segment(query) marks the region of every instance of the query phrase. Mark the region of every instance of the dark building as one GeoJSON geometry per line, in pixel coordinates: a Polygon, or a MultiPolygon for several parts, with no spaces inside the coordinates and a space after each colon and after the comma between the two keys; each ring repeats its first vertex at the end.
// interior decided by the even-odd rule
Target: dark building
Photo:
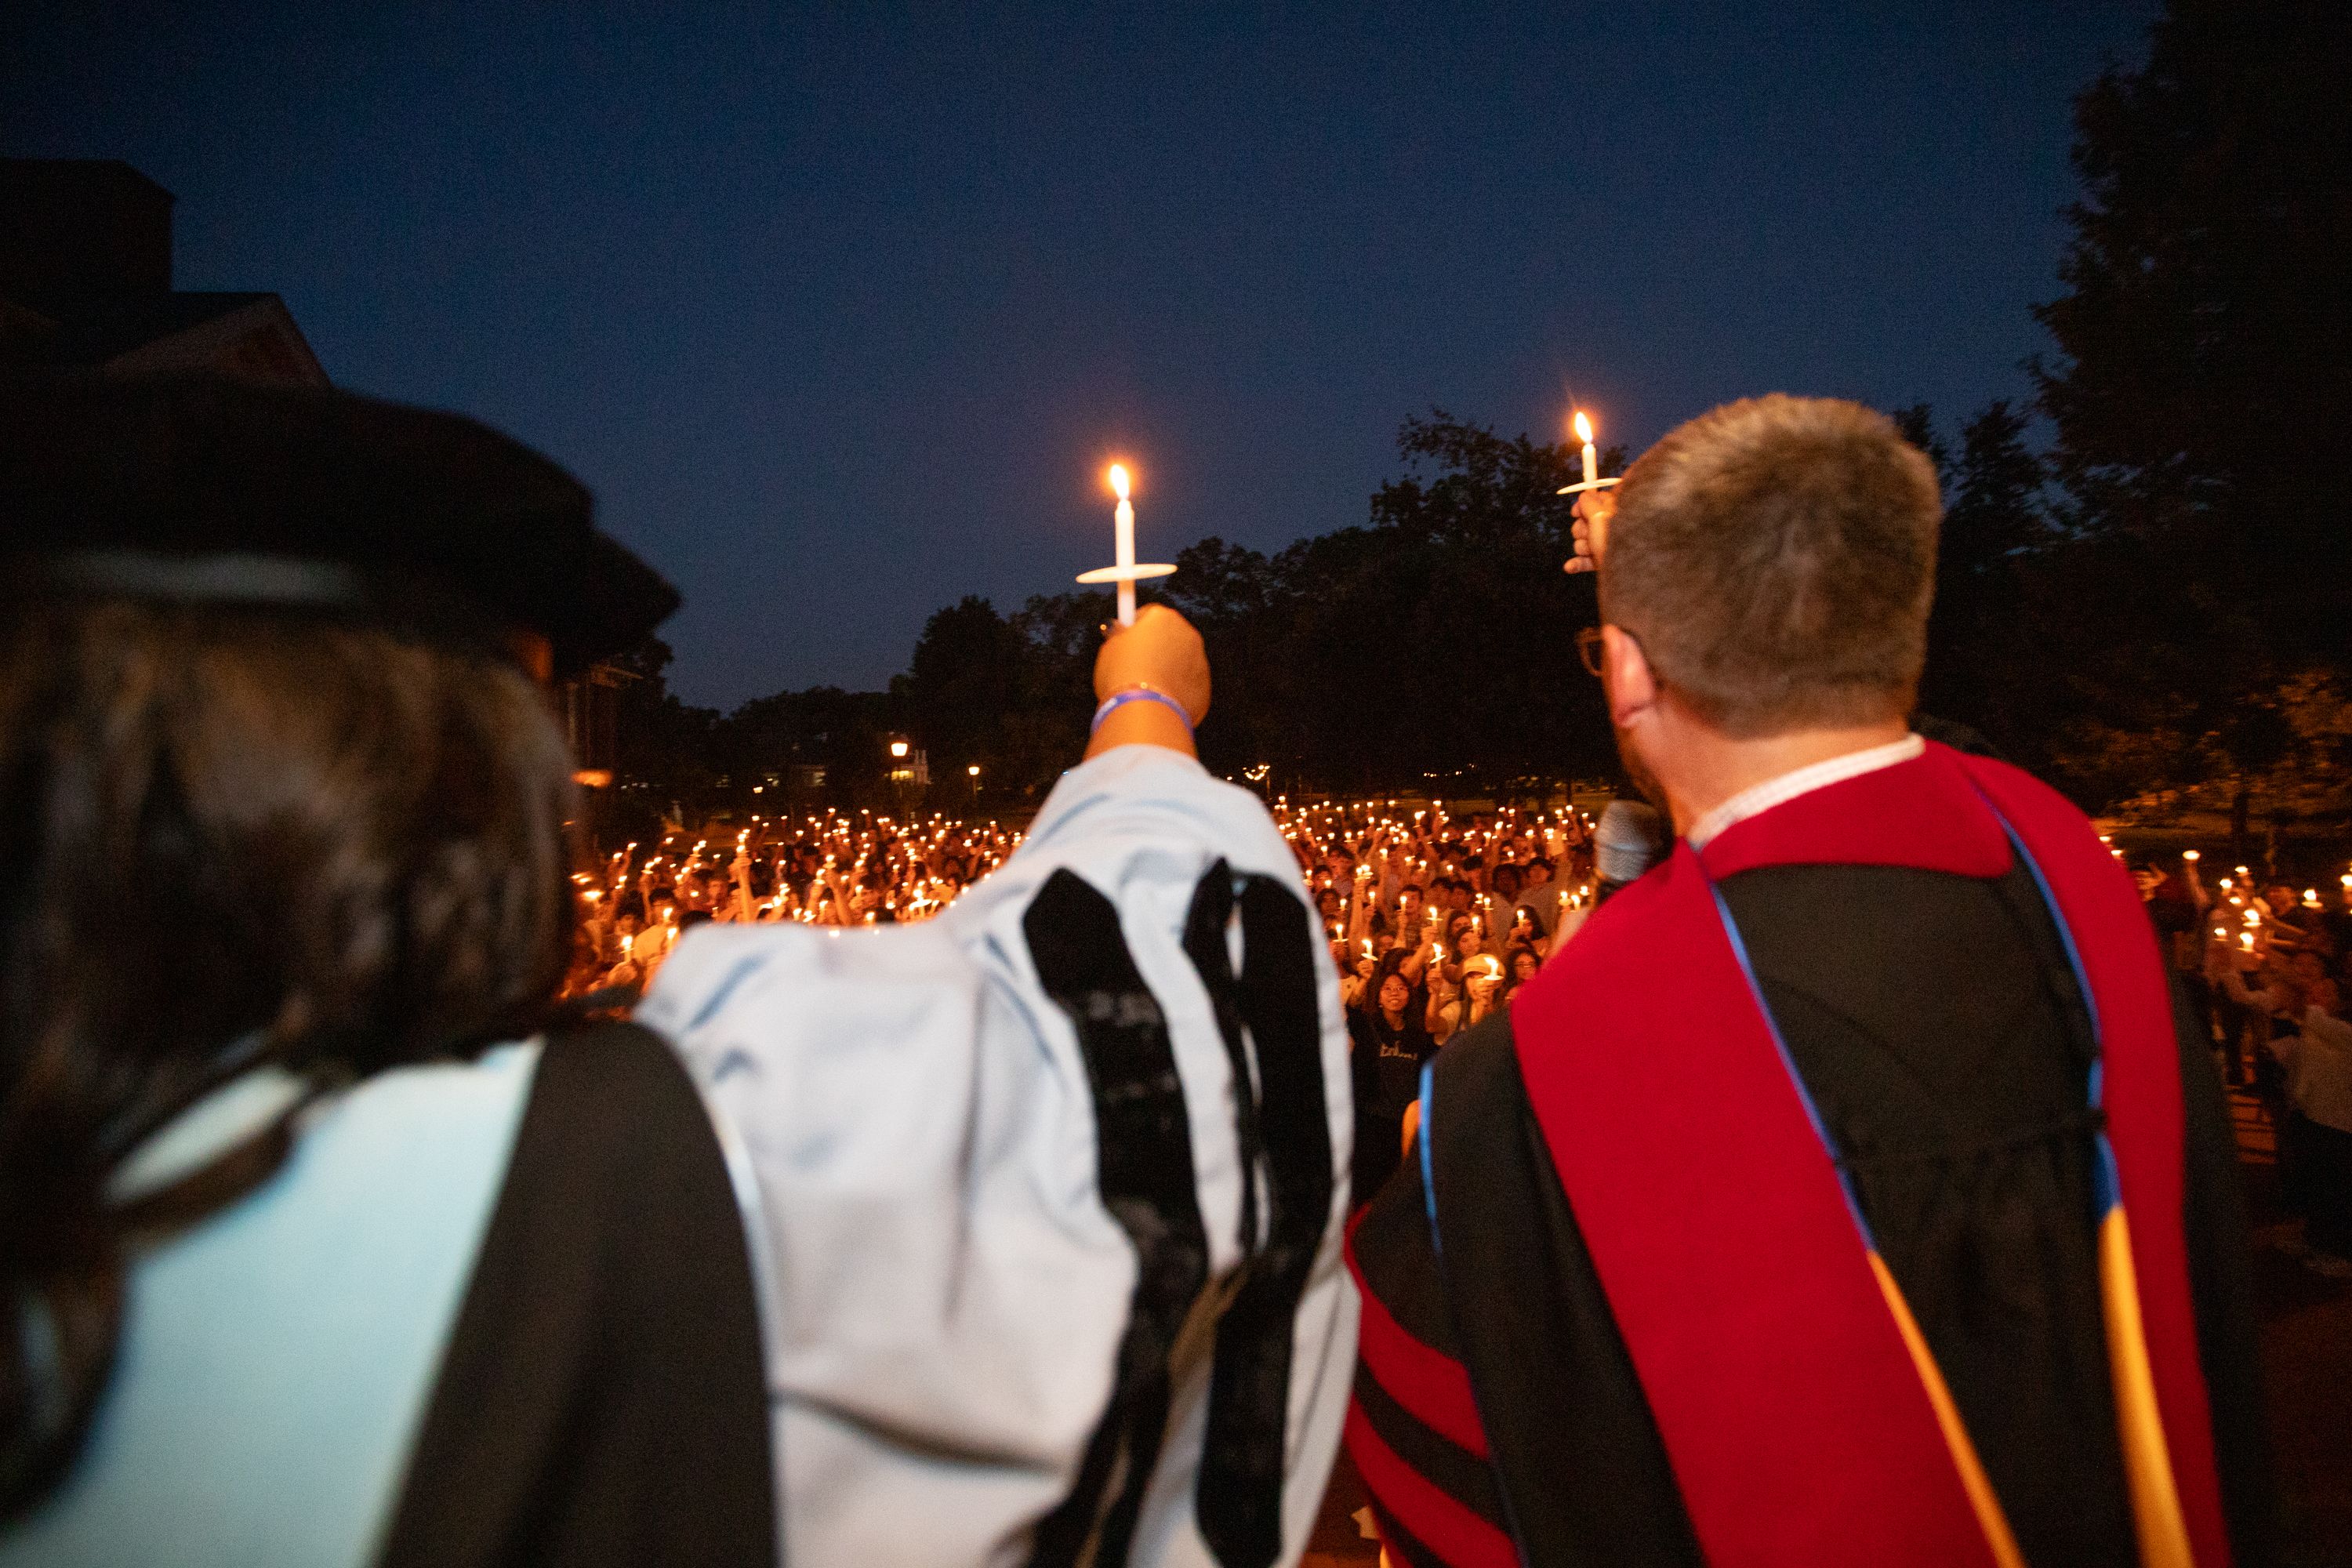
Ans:
{"type": "Polygon", "coordinates": [[[279,296],[272,292],[184,291],[173,289],[173,195],[121,160],[0,160],[0,363],[91,370],[113,375],[206,371],[272,384],[324,385],[329,379],[279,296]]]}
{"type": "MultiPolygon", "coordinates": [[[[329,379],[280,297],[273,292],[186,291],[173,289],[173,195],[121,160],[0,160],[0,364],[129,376],[204,372],[273,384],[327,385],[329,379]]],[[[617,756],[615,689],[633,676],[613,665],[602,664],[556,687],[552,696],[590,790],[588,832],[593,838],[617,756]]]]}

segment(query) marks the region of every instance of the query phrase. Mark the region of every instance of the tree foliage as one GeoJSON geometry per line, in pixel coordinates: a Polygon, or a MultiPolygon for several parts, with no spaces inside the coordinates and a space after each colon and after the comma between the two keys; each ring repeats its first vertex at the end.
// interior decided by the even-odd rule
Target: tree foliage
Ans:
{"type": "Polygon", "coordinates": [[[2337,0],[2174,0],[2154,27],[2145,65],[2106,72],[2077,100],[2074,163],[2084,187],[2060,272],[2066,292],[2037,310],[2058,352],[2037,369],[2041,406],[2055,428],[2049,465],[2063,491],[2072,584],[2092,595],[2075,603],[2102,630],[2085,672],[2095,689],[2088,721],[2122,730],[2177,729],[2196,754],[2242,773],[2270,766],[2291,742],[2276,715],[2282,690],[2312,672],[2352,667],[2352,625],[2342,612],[2348,509],[2337,455],[2352,410],[2352,13],[2337,0]]]}

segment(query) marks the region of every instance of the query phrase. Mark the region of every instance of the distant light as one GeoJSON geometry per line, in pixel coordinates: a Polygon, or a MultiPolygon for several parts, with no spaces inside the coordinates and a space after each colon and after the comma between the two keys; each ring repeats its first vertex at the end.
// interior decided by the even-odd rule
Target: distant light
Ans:
{"type": "Polygon", "coordinates": [[[892,757],[897,758],[904,758],[908,754],[909,745],[906,741],[895,741],[890,743],[889,751],[892,757]]]}
{"type": "Polygon", "coordinates": [[[976,763],[968,765],[967,771],[968,774],[975,778],[979,776],[982,771],[981,766],[976,763]]]}

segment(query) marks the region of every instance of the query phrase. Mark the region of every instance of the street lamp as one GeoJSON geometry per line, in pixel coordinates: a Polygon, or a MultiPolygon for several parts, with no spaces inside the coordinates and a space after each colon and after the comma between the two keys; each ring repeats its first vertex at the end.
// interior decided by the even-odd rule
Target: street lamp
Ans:
{"type": "Polygon", "coordinates": [[[904,759],[908,754],[909,743],[905,740],[892,741],[889,746],[890,755],[895,759],[904,759]]]}

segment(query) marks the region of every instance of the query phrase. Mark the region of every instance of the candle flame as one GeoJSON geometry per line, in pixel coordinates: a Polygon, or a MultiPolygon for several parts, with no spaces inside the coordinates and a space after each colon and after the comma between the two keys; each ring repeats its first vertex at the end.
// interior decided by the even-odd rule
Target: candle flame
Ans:
{"type": "Polygon", "coordinates": [[[1114,463],[1108,468],[1108,475],[1109,485],[1118,499],[1124,501],[1129,499],[1130,486],[1130,475],[1125,465],[1121,463],[1114,463]]]}
{"type": "Polygon", "coordinates": [[[1591,444],[1594,438],[1592,426],[1587,415],[1580,409],[1574,412],[1573,424],[1576,434],[1580,443],[1591,444]]]}

